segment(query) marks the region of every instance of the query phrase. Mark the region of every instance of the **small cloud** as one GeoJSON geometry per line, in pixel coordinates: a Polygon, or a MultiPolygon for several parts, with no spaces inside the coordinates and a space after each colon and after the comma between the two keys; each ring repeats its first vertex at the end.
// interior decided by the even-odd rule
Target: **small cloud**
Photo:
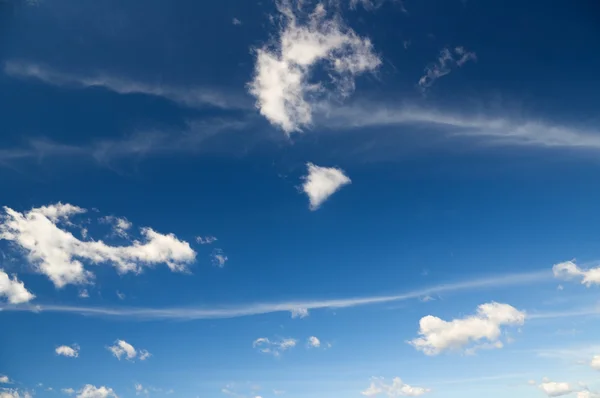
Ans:
{"type": "Polygon", "coordinates": [[[307,346],[310,348],[318,348],[321,346],[321,342],[318,338],[314,336],[310,336],[307,340],[307,346]]]}
{"type": "Polygon", "coordinates": [[[421,296],[420,301],[424,302],[428,302],[433,301],[436,299],[429,295],[427,295],[422,297],[421,296]]]}
{"type": "Polygon", "coordinates": [[[99,222],[112,225],[113,229],[113,233],[118,236],[124,238],[128,238],[128,234],[127,231],[132,227],[132,223],[127,220],[125,217],[106,216],[99,219],[99,222]]]}
{"type": "Polygon", "coordinates": [[[4,375],[0,375],[0,384],[11,384],[10,378],[8,376],[4,375]]]}
{"type": "Polygon", "coordinates": [[[106,347],[117,359],[121,360],[122,357],[126,357],[124,358],[131,361],[137,357],[141,360],[145,360],[152,355],[146,350],[137,350],[130,344],[123,340],[117,340],[113,346],[106,347]]]}
{"type": "Polygon", "coordinates": [[[256,339],[253,343],[253,347],[258,349],[260,353],[270,354],[277,357],[281,355],[281,353],[296,346],[297,340],[290,338],[285,338],[276,340],[272,340],[264,337],[256,339]]]}
{"type": "Polygon", "coordinates": [[[75,390],[72,388],[64,388],[60,390],[62,391],[61,392],[65,393],[63,394],[71,395],[75,393],[75,390]]]}
{"type": "Polygon", "coordinates": [[[81,298],[89,298],[89,294],[87,289],[81,289],[79,292],[78,296],[81,298]]]}
{"type": "Polygon", "coordinates": [[[299,307],[291,310],[291,318],[304,318],[309,316],[309,310],[306,308],[299,307]]]}
{"type": "Polygon", "coordinates": [[[125,294],[118,291],[116,291],[116,293],[117,297],[121,300],[124,300],[126,296],[125,294]]]}
{"type": "Polygon", "coordinates": [[[563,285],[558,284],[560,285],[557,286],[557,290],[561,291],[565,289],[564,288],[563,285]]]}
{"type": "Polygon", "coordinates": [[[361,392],[361,394],[368,397],[372,397],[384,394],[391,398],[402,396],[408,396],[415,397],[423,395],[431,391],[430,389],[421,387],[415,387],[404,383],[400,378],[397,377],[393,379],[391,384],[386,384],[383,378],[372,378],[370,386],[365,390],[361,392]]]}
{"type": "Polygon", "coordinates": [[[537,387],[542,391],[549,397],[557,397],[567,395],[573,393],[574,391],[573,387],[569,383],[561,382],[555,382],[548,380],[546,377],[543,382],[537,387]]]}
{"type": "MultiPolygon", "coordinates": [[[[5,297],[10,304],[20,304],[28,302],[34,299],[36,295],[34,295],[26,289],[24,283],[18,280],[15,274],[12,278],[0,267],[0,298],[5,297]]],[[[0,227],[0,238],[3,238],[1,226],[0,227]]]]}
{"type": "Polygon", "coordinates": [[[218,240],[216,237],[212,236],[208,236],[202,237],[203,236],[200,236],[196,237],[197,244],[198,243],[202,245],[206,245],[211,244],[218,240]]]}
{"type": "Polygon", "coordinates": [[[235,25],[241,25],[242,23],[239,19],[235,18],[232,19],[232,24],[235,25]]]}
{"type": "Polygon", "coordinates": [[[225,264],[228,260],[228,258],[225,254],[222,249],[216,248],[218,249],[214,249],[211,255],[213,265],[219,267],[219,268],[223,268],[225,264]]]}
{"type": "Polygon", "coordinates": [[[55,351],[57,355],[61,355],[62,356],[75,358],[78,357],[80,349],[78,345],[74,345],[70,346],[63,345],[56,348],[55,351]]]}
{"type": "Polygon", "coordinates": [[[83,388],[79,390],[76,398],[118,398],[115,392],[110,388],[104,386],[98,387],[92,386],[94,385],[87,384],[83,388]]]}
{"type": "Polygon", "coordinates": [[[592,360],[591,359],[590,365],[592,368],[592,369],[600,371],[600,355],[595,355],[592,360]]]}
{"type": "Polygon", "coordinates": [[[330,196],[346,185],[351,183],[350,178],[344,174],[344,171],[338,168],[317,166],[311,163],[307,163],[308,174],[302,178],[306,181],[302,186],[303,191],[308,196],[310,204],[310,209],[314,211],[320,207],[330,196]]]}
{"type": "Polygon", "coordinates": [[[441,51],[436,63],[427,66],[425,70],[425,74],[419,79],[418,84],[422,91],[424,91],[431,87],[438,79],[450,73],[453,67],[461,67],[470,60],[475,61],[477,58],[475,53],[466,51],[464,48],[459,46],[452,49],[445,48],[441,51]]]}
{"type": "Polygon", "coordinates": [[[557,264],[553,266],[553,273],[556,278],[567,280],[572,279],[581,279],[581,284],[583,284],[587,287],[594,285],[600,285],[600,267],[585,269],[580,268],[575,262],[574,260],[557,264]]]}
{"type": "Polygon", "coordinates": [[[145,388],[144,388],[142,384],[136,383],[134,386],[136,393],[136,395],[140,395],[143,394],[147,395],[149,394],[149,390],[145,388]]]}
{"type": "Polygon", "coordinates": [[[285,394],[285,391],[284,390],[280,390],[274,389],[273,392],[274,395],[281,395],[285,394]]]}

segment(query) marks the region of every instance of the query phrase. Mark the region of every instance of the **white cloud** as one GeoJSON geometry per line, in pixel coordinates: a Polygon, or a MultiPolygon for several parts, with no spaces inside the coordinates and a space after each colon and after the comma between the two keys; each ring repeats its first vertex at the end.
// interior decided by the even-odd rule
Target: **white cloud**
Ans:
{"type": "Polygon", "coordinates": [[[196,241],[200,244],[203,245],[211,244],[218,240],[216,237],[212,236],[209,235],[204,237],[200,236],[196,237],[196,241]]]}
{"type": "Polygon", "coordinates": [[[592,285],[600,285],[600,267],[592,268],[585,270],[578,267],[574,261],[565,261],[567,262],[560,263],[553,266],[553,273],[556,278],[566,279],[581,278],[581,283],[589,287],[592,285]]]}
{"type": "Polygon", "coordinates": [[[0,390],[0,398],[32,398],[32,394],[27,391],[20,391],[17,389],[4,389],[0,390]]]}
{"type": "Polygon", "coordinates": [[[114,234],[123,238],[129,237],[127,231],[132,227],[132,223],[127,220],[127,219],[123,217],[109,216],[99,218],[101,222],[112,225],[114,234]]]}
{"type": "Polygon", "coordinates": [[[89,293],[87,289],[81,289],[79,292],[78,296],[81,298],[89,298],[89,293]]]}
{"type": "Polygon", "coordinates": [[[475,53],[466,51],[463,47],[457,47],[453,49],[445,48],[441,51],[436,63],[426,66],[425,73],[419,80],[418,84],[421,89],[425,90],[433,85],[437,79],[450,73],[453,67],[460,67],[470,60],[477,60],[475,53]]]}
{"type": "Polygon", "coordinates": [[[307,163],[308,175],[302,177],[305,181],[302,187],[304,192],[308,196],[311,210],[315,210],[333,194],[343,187],[343,186],[351,183],[350,178],[346,176],[342,170],[338,168],[330,168],[317,166],[311,163],[307,163]]]}
{"type": "Polygon", "coordinates": [[[300,308],[295,308],[290,311],[291,313],[291,318],[304,318],[309,316],[309,311],[307,308],[299,307],[300,308]]]}
{"type": "Polygon", "coordinates": [[[281,355],[281,353],[296,346],[297,340],[290,338],[284,338],[276,340],[271,340],[268,338],[257,338],[253,343],[253,347],[258,349],[262,353],[271,354],[277,357],[281,355]]]}
{"type": "Polygon", "coordinates": [[[36,297],[26,289],[24,283],[18,280],[16,276],[14,276],[11,279],[5,271],[0,268],[0,297],[5,297],[9,303],[14,304],[19,304],[28,302],[36,297]]]}
{"type": "MultiPolygon", "coordinates": [[[[58,204],[39,208],[34,208],[27,212],[21,213],[4,206],[5,216],[0,219],[0,239],[11,241],[20,247],[27,255],[28,260],[36,267],[37,271],[47,276],[59,288],[69,284],[88,284],[94,277],[93,273],[86,269],[80,260],[86,260],[91,264],[110,263],[121,273],[142,271],[142,265],[150,266],[164,262],[173,271],[185,271],[188,264],[195,260],[196,254],[187,242],[177,239],[174,234],[161,234],[149,228],[142,228],[141,233],[144,238],[143,242],[136,240],[127,246],[110,246],[101,241],[81,241],[59,224],[58,219],[48,215],[56,207],[71,206],[58,204]]],[[[62,220],[70,222],[67,217],[76,213],[63,211],[62,220]]]]}
{"type": "Polygon", "coordinates": [[[65,393],[63,394],[71,395],[75,393],[75,390],[72,388],[64,388],[60,390],[62,391],[61,392],[65,393]]]}
{"type": "Polygon", "coordinates": [[[595,355],[592,359],[590,363],[590,366],[595,370],[599,370],[600,372],[600,355],[595,355]]]}
{"type": "Polygon", "coordinates": [[[220,268],[223,268],[228,260],[228,258],[225,254],[222,249],[216,248],[218,249],[214,249],[211,255],[213,265],[214,265],[220,268]]]}
{"type": "Polygon", "coordinates": [[[145,360],[151,356],[151,355],[148,351],[143,349],[138,351],[132,345],[127,342],[123,340],[116,340],[115,344],[106,348],[119,360],[123,357],[128,360],[133,360],[137,358],[141,360],[145,360]]]}
{"type": "Polygon", "coordinates": [[[112,389],[104,386],[98,387],[92,386],[94,385],[86,384],[82,389],[78,391],[76,398],[107,398],[109,397],[114,398],[118,398],[112,389]]]}
{"type": "Polygon", "coordinates": [[[143,394],[147,395],[149,394],[149,390],[146,388],[144,388],[142,384],[136,383],[134,386],[136,393],[136,395],[140,395],[143,394]]]}
{"type": "Polygon", "coordinates": [[[479,306],[475,315],[450,321],[446,321],[430,315],[423,317],[420,321],[419,337],[409,342],[412,346],[428,355],[436,355],[444,351],[465,349],[472,353],[474,349],[483,348],[501,348],[503,345],[500,339],[502,331],[501,327],[522,325],[525,320],[525,313],[518,310],[510,305],[491,302],[479,306]]]}
{"type": "Polygon", "coordinates": [[[116,76],[105,73],[99,73],[92,75],[83,75],[62,72],[46,66],[20,61],[12,60],[5,63],[4,70],[7,75],[18,78],[29,78],[36,79],[44,83],[56,86],[77,88],[100,87],[119,94],[141,94],[159,97],[187,107],[196,108],[201,108],[209,106],[228,109],[245,109],[247,105],[244,100],[213,89],[194,87],[188,87],[168,85],[163,82],[155,83],[136,81],[129,78],[116,76]]]}
{"type": "Polygon", "coordinates": [[[566,395],[570,394],[575,391],[569,383],[561,382],[554,382],[547,380],[543,381],[538,387],[549,397],[557,397],[566,395]]]}
{"type": "Polygon", "coordinates": [[[11,382],[9,377],[5,375],[0,375],[0,383],[3,384],[10,384],[11,382]]]}
{"type": "Polygon", "coordinates": [[[330,18],[322,3],[318,5],[308,17],[300,16],[301,2],[293,6],[290,1],[283,0],[276,3],[283,20],[277,43],[272,48],[265,46],[256,51],[255,73],[253,79],[249,84],[249,92],[258,99],[256,105],[263,116],[289,134],[311,124],[313,105],[319,100],[329,96],[336,95],[342,98],[349,96],[354,90],[354,80],[357,75],[374,70],[382,63],[375,53],[369,38],[361,38],[351,29],[345,26],[339,17],[330,18]],[[329,91],[322,82],[311,82],[312,72],[318,64],[326,67],[333,89],[329,91]],[[305,23],[300,19],[306,19],[305,23]]]}
{"type": "Polygon", "coordinates": [[[310,348],[317,348],[321,346],[321,342],[318,338],[314,336],[310,336],[307,340],[307,346],[310,348]]]}
{"type": "Polygon", "coordinates": [[[62,356],[75,358],[78,357],[79,353],[79,346],[76,345],[70,346],[63,345],[56,348],[55,351],[57,355],[61,355],[62,356]]]}
{"type": "Polygon", "coordinates": [[[124,300],[126,296],[124,293],[117,291],[116,292],[117,297],[121,300],[124,300]]]}
{"type": "Polygon", "coordinates": [[[370,397],[384,394],[389,397],[408,396],[414,397],[423,395],[429,392],[430,389],[419,387],[414,387],[404,383],[400,378],[397,377],[392,380],[392,384],[386,384],[383,378],[373,378],[370,385],[366,390],[362,392],[362,395],[370,397]]]}
{"type": "Polygon", "coordinates": [[[232,24],[235,25],[240,25],[242,24],[241,20],[237,19],[238,18],[233,18],[232,20],[232,24]]]}

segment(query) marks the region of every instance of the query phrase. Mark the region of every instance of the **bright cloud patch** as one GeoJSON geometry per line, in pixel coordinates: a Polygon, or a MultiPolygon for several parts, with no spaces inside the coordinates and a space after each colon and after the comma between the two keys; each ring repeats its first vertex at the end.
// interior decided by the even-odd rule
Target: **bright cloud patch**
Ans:
{"type": "Polygon", "coordinates": [[[351,29],[345,26],[339,18],[330,18],[322,4],[318,5],[309,16],[300,15],[301,1],[294,5],[289,1],[281,0],[278,4],[278,8],[284,20],[278,39],[273,47],[265,46],[256,52],[255,72],[253,80],[249,84],[249,91],[257,100],[256,105],[262,115],[289,134],[312,122],[312,109],[315,102],[333,94],[342,98],[350,95],[354,90],[356,76],[362,73],[375,70],[382,62],[374,52],[372,44],[368,38],[361,38],[351,29]],[[325,67],[331,79],[333,90],[327,90],[322,83],[310,81],[311,74],[318,64],[325,67]]]}
{"type": "Polygon", "coordinates": [[[10,378],[8,376],[4,375],[0,375],[0,383],[3,384],[9,384],[10,382],[10,378]]]}
{"type": "Polygon", "coordinates": [[[557,397],[566,395],[570,394],[574,391],[569,383],[561,382],[555,382],[546,380],[539,385],[539,389],[543,391],[548,397],[557,397]]]}
{"type": "Polygon", "coordinates": [[[209,236],[201,237],[203,236],[200,236],[196,237],[196,240],[199,244],[204,245],[211,244],[218,240],[217,239],[217,238],[213,236],[209,236]]]}
{"type": "Polygon", "coordinates": [[[82,389],[78,391],[76,398],[118,398],[114,391],[110,388],[104,387],[105,386],[98,387],[92,386],[94,385],[86,384],[82,389]]]}
{"type": "Polygon", "coordinates": [[[578,267],[574,261],[565,261],[567,262],[560,263],[553,266],[553,273],[556,278],[567,279],[574,279],[576,278],[581,279],[581,283],[589,287],[592,285],[600,285],[600,267],[593,268],[585,270],[578,267]]]}
{"type": "Polygon", "coordinates": [[[465,349],[472,351],[481,348],[500,348],[504,345],[500,340],[503,326],[510,326],[523,325],[526,314],[507,304],[491,303],[479,305],[476,315],[450,321],[446,321],[430,315],[423,317],[420,321],[419,337],[409,342],[412,346],[428,355],[436,355],[444,351],[465,349]]]}
{"type": "Polygon", "coordinates": [[[310,348],[317,348],[321,346],[321,342],[318,338],[314,336],[310,336],[307,340],[307,346],[310,348]]]}
{"type": "Polygon", "coordinates": [[[590,366],[595,370],[599,370],[600,372],[600,355],[595,355],[592,359],[590,363],[590,366]]]}
{"type": "Polygon", "coordinates": [[[389,397],[406,396],[414,397],[423,395],[431,390],[420,387],[414,387],[404,383],[400,378],[397,377],[393,379],[391,384],[386,384],[383,378],[373,378],[370,385],[366,390],[362,392],[362,395],[370,397],[384,394],[389,397]]]}
{"type": "Polygon", "coordinates": [[[123,340],[118,340],[111,346],[107,347],[110,352],[119,360],[123,357],[128,360],[133,360],[137,358],[142,361],[147,359],[152,355],[146,350],[136,350],[132,345],[127,342],[123,340]]]}
{"type": "Polygon", "coordinates": [[[11,279],[6,272],[0,268],[0,297],[5,297],[9,303],[14,304],[18,304],[27,302],[32,300],[35,296],[26,289],[23,282],[20,282],[14,275],[11,279]]]}
{"type": "Polygon", "coordinates": [[[476,60],[477,58],[475,53],[466,51],[463,47],[457,47],[453,49],[445,48],[441,51],[436,63],[429,65],[425,70],[425,74],[420,79],[418,83],[419,87],[423,90],[425,90],[433,85],[436,80],[450,73],[453,67],[460,67],[470,60],[476,60]]]}
{"type": "Polygon", "coordinates": [[[297,342],[295,339],[289,338],[285,339],[271,340],[268,338],[257,338],[253,343],[253,347],[258,349],[260,353],[271,354],[275,356],[280,356],[282,352],[292,348],[296,346],[297,342]]]}
{"type": "Polygon", "coordinates": [[[32,394],[26,391],[20,391],[17,389],[0,389],[0,398],[32,398],[32,394]]]}
{"type": "Polygon", "coordinates": [[[59,355],[67,357],[71,357],[73,358],[78,357],[79,353],[79,347],[76,345],[70,346],[62,345],[64,346],[60,346],[55,349],[56,354],[59,355]]]}
{"type": "Polygon", "coordinates": [[[343,187],[343,186],[351,183],[350,178],[344,174],[343,170],[331,167],[331,168],[317,166],[311,163],[307,163],[308,175],[303,177],[305,181],[302,187],[303,191],[308,196],[311,210],[315,210],[333,194],[343,187]]]}
{"type": "Polygon", "coordinates": [[[0,218],[0,239],[11,241],[22,249],[31,263],[36,266],[38,272],[46,275],[59,288],[69,284],[88,284],[94,277],[93,273],[85,268],[82,259],[92,264],[111,263],[120,273],[133,272],[142,272],[142,265],[149,266],[164,263],[173,271],[183,271],[187,269],[187,265],[195,260],[196,254],[187,242],[177,239],[174,234],[161,234],[149,228],[141,228],[142,241],[134,240],[129,246],[111,246],[101,240],[83,241],[64,228],[73,224],[68,218],[86,211],[76,206],[59,204],[38,208],[34,208],[27,212],[21,213],[4,206],[5,216],[0,218]]]}
{"type": "Polygon", "coordinates": [[[222,249],[214,249],[211,255],[213,265],[214,265],[220,268],[223,268],[228,260],[228,257],[227,257],[222,249]]]}
{"type": "Polygon", "coordinates": [[[308,316],[309,316],[309,311],[307,308],[299,307],[301,308],[296,308],[291,310],[291,317],[294,318],[304,318],[308,316]]]}
{"type": "Polygon", "coordinates": [[[121,237],[126,238],[128,237],[127,231],[132,227],[132,223],[127,220],[126,218],[122,218],[113,216],[107,216],[100,218],[101,222],[112,225],[114,234],[121,237]]]}

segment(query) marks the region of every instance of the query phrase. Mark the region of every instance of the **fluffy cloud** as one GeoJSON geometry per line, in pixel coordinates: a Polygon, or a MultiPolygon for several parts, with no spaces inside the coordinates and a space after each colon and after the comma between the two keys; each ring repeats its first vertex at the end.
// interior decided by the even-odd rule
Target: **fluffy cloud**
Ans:
{"type": "Polygon", "coordinates": [[[0,269],[0,297],[5,297],[9,303],[14,304],[18,304],[27,302],[31,300],[36,297],[25,288],[24,283],[19,281],[15,275],[11,279],[6,272],[2,269],[0,269]]]}
{"type": "Polygon", "coordinates": [[[226,262],[228,261],[228,257],[227,257],[222,249],[214,249],[211,255],[213,265],[214,265],[220,268],[224,267],[226,262]]]}
{"type": "Polygon", "coordinates": [[[79,346],[76,345],[70,346],[63,345],[56,348],[55,351],[57,355],[61,355],[62,356],[75,358],[78,357],[79,353],[79,346]]]}
{"type": "Polygon", "coordinates": [[[0,383],[3,384],[7,384],[11,383],[9,377],[5,375],[0,375],[0,383]]]}
{"type": "Polygon", "coordinates": [[[570,394],[575,391],[569,383],[561,382],[555,382],[547,380],[541,383],[538,387],[549,397],[557,397],[566,395],[570,394]]]}
{"type": "Polygon", "coordinates": [[[187,269],[187,265],[195,260],[196,254],[187,242],[179,240],[172,234],[161,234],[149,228],[142,228],[141,233],[144,238],[143,242],[135,240],[129,246],[111,246],[101,241],[81,241],[63,227],[71,224],[69,217],[86,211],[76,206],[59,204],[34,208],[24,214],[4,206],[6,216],[0,218],[0,238],[15,243],[26,253],[27,257],[40,273],[45,274],[59,288],[69,284],[88,284],[94,277],[93,273],[86,269],[81,259],[93,264],[110,263],[121,273],[142,271],[142,265],[149,266],[164,263],[173,271],[183,271],[187,269]]]}
{"type": "Polygon", "coordinates": [[[291,317],[294,318],[304,318],[309,316],[309,310],[306,308],[300,307],[291,310],[291,317]]]}
{"type": "Polygon", "coordinates": [[[118,397],[111,388],[105,387],[104,386],[98,387],[92,386],[94,385],[86,384],[82,389],[78,391],[76,398],[118,398],[118,397]]]}
{"type": "Polygon", "coordinates": [[[20,391],[16,389],[3,389],[1,390],[0,391],[0,398],[32,398],[32,396],[29,392],[25,391],[20,391]]]}
{"type": "Polygon", "coordinates": [[[101,222],[112,225],[114,234],[121,237],[125,238],[129,237],[127,231],[132,227],[132,223],[125,218],[112,216],[107,216],[100,218],[101,222]]]}
{"type": "Polygon", "coordinates": [[[71,395],[75,393],[75,390],[72,388],[64,388],[60,390],[62,391],[61,392],[65,393],[63,394],[71,395]]]}
{"type": "Polygon", "coordinates": [[[362,395],[369,397],[384,394],[389,397],[406,396],[410,396],[414,397],[423,395],[431,390],[420,387],[414,387],[404,383],[400,378],[397,377],[392,380],[392,384],[386,384],[383,378],[373,378],[370,385],[366,390],[362,392],[362,395]]]}
{"type": "Polygon", "coordinates": [[[307,346],[310,348],[317,348],[321,346],[321,342],[318,338],[314,336],[310,336],[307,340],[307,346]]]}
{"type": "Polygon", "coordinates": [[[343,186],[351,183],[350,178],[344,174],[343,170],[331,167],[331,168],[317,166],[311,163],[307,163],[308,174],[302,178],[306,181],[302,186],[303,191],[308,196],[311,210],[315,210],[333,194],[343,187],[343,186]]]}
{"type": "Polygon", "coordinates": [[[198,243],[204,245],[211,244],[218,240],[216,237],[212,236],[208,236],[202,237],[203,236],[200,236],[196,237],[197,244],[198,243]]]}
{"type": "Polygon", "coordinates": [[[471,52],[466,51],[463,47],[457,47],[453,49],[445,48],[441,51],[436,63],[434,63],[426,67],[424,75],[419,80],[418,84],[421,89],[425,90],[433,85],[436,80],[450,73],[453,67],[460,67],[470,60],[476,60],[476,54],[471,52]]]}
{"type": "Polygon", "coordinates": [[[578,267],[574,261],[566,261],[553,266],[553,271],[555,278],[568,279],[581,278],[581,283],[589,287],[595,284],[600,286],[600,267],[592,268],[585,270],[578,267]]]}
{"type": "Polygon", "coordinates": [[[123,340],[117,340],[112,346],[106,347],[119,361],[123,357],[128,360],[134,360],[136,357],[142,361],[147,359],[152,355],[146,350],[137,350],[130,344],[123,340]]]}
{"type": "Polygon", "coordinates": [[[142,394],[147,395],[149,394],[149,390],[146,388],[144,388],[142,384],[137,383],[133,386],[135,387],[136,395],[140,395],[142,394]]]}
{"type": "Polygon", "coordinates": [[[254,78],[249,84],[249,91],[257,100],[256,105],[262,115],[289,134],[311,124],[313,107],[316,102],[329,96],[336,95],[342,98],[349,96],[354,90],[356,75],[375,70],[382,62],[374,52],[372,44],[368,38],[361,38],[351,29],[345,26],[339,17],[330,17],[322,4],[318,5],[309,16],[300,15],[302,6],[301,1],[281,0],[276,4],[283,19],[278,39],[273,47],[265,46],[256,51],[256,57],[254,78]],[[325,67],[331,80],[332,89],[327,89],[322,82],[310,82],[312,71],[318,64],[325,67]]]}
{"type": "Polygon", "coordinates": [[[590,363],[590,366],[595,370],[600,370],[600,355],[595,355],[592,359],[590,363]]]}
{"type": "Polygon", "coordinates": [[[475,315],[450,321],[446,321],[430,315],[423,317],[420,321],[419,337],[409,342],[412,346],[428,355],[436,355],[444,351],[451,350],[466,349],[472,351],[478,348],[501,348],[503,345],[500,339],[502,331],[501,326],[508,326],[523,325],[526,314],[509,305],[491,302],[479,306],[475,315]]]}
{"type": "Polygon", "coordinates": [[[270,340],[269,338],[257,338],[253,343],[253,347],[258,349],[262,353],[271,354],[275,356],[280,356],[282,352],[287,350],[296,346],[297,340],[290,338],[274,340],[270,340]]]}

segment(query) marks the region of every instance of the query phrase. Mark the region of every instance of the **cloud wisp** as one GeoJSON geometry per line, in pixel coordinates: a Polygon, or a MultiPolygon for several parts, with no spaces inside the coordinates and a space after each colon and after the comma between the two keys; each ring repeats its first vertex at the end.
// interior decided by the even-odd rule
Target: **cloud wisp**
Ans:
{"type": "Polygon", "coordinates": [[[108,346],[107,348],[119,361],[122,358],[132,361],[137,358],[142,361],[148,359],[151,355],[147,350],[143,349],[139,350],[134,348],[131,344],[123,340],[116,340],[112,346],[108,346]]]}
{"type": "Polygon", "coordinates": [[[327,300],[296,301],[273,303],[261,303],[251,304],[234,307],[211,307],[147,308],[107,307],[95,307],[52,305],[31,306],[21,305],[0,305],[0,309],[19,311],[38,311],[73,313],[90,316],[129,318],[135,320],[175,319],[184,320],[234,318],[280,312],[285,312],[289,313],[299,308],[304,308],[308,310],[346,308],[416,299],[428,294],[456,293],[477,290],[484,288],[499,288],[532,284],[552,281],[552,275],[546,271],[537,272],[510,274],[501,276],[477,279],[440,285],[395,295],[347,298],[327,300]]]}
{"type": "Polygon", "coordinates": [[[295,347],[297,343],[297,339],[289,338],[271,339],[264,337],[262,337],[255,340],[252,345],[260,352],[264,354],[270,354],[276,357],[278,357],[285,351],[295,347]]]}
{"type": "Polygon", "coordinates": [[[387,384],[383,378],[374,378],[372,379],[369,387],[365,390],[361,392],[362,395],[368,397],[374,397],[380,395],[386,395],[391,398],[402,396],[407,396],[414,397],[421,396],[431,391],[431,390],[427,388],[411,386],[403,382],[399,377],[395,377],[391,384],[387,384]]]}
{"type": "Polygon", "coordinates": [[[424,75],[419,79],[418,84],[419,88],[423,91],[428,89],[440,78],[449,74],[452,70],[452,68],[461,67],[468,61],[475,61],[477,58],[475,53],[466,51],[464,48],[459,46],[453,49],[443,48],[436,62],[426,67],[424,75]]]}

